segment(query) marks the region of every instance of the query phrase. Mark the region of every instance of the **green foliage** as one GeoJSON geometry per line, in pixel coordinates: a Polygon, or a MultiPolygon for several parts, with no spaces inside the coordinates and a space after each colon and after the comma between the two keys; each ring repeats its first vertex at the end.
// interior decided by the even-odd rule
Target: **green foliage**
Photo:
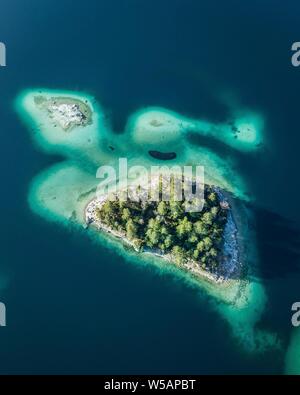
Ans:
{"type": "Polygon", "coordinates": [[[197,243],[198,239],[197,235],[193,232],[191,233],[190,234],[188,240],[188,241],[190,244],[194,244],[197,243]]]}
{"type": "Polygon", "coordinates": [[[175,220],[179,218],[183,215],[184,211],[182,206],[182,202],[172,200],[169,202],[170,208],[171,215],[170,213],[170,215],[171,219],[175,220]]]}
{"type": "Polygon", "coordinates": [[[176,263],[180,265],[190,259],[198,262],[201,267],[213,271],[218,265],[224,227],[226,221],[227,211],[221,209],[218,196],[210,187],[205,186],[205,202],[203,211],[194,213],[185,211],[185,201],[168,201],[153,202],[149,201],[143,202],[137,202],[121,200],[117,197],[115,201],[106,201],[96,213],[97,219],[118,232],[125,233],[127,238],[132,241],[137,250],[146,247],[153,249],[159,249],[164,252],[172,254],[176,263]]]}
{"type": "Polygon", "coordinates": [[[195,249],[193,252],[193,258],[197,260],[198,259],[200,254],[199,250],[195,249]]]}
{"type": "Polygon", "coordinates": [[[127,208],[123,208],[122,213],[122,220],[125,221],[129,220],[129,219],[131,216],[130,210],[127,208]]]}
{"type": "Polygon", "coordinates": [[[214,192],[212,192],[208,194],[207,199],[209,202],[215,204],[217,201],[217,194],[214,192]]]}
{"type": "Polygon", "coordinates": [[[167,207],[166,202],[162,201],[160,202],[159,203],[157,207],[157,211],[159,215],[164,216],[167,214],[167,207]]]}
{"type": "Polygon", "coordinates": [[[204,252],[205,250],[205,245],[202,239],[197,245],[197,249],[200,254],[204,252]]]}
{"type": "Polygon", "coordinates": [[[202,220],[205,225],[211,226],[213,222],[213,216],[210,211],[208,211],[204,213],[202,217],[202,220]]]}
{"type": "Polygon", "coordinates": [[[207,227],[203,222],[202,220],[197,220],[193,225],[195,232],[198,235],[203,236],[207,234],[207,227]]]}
{"type": "Polygon", "coordinates": [[[170,234],[168,234],[165,239],[164,242],[164,246],[166,250],[170,249],[174,244],[174,237],[170,234]]]}
{"type": "Polygon", "coordinates": [[[181,239],[187,236],[192,230],[192,224],[188,219],[186,215],[183,219],[178,221],[178,224],[176,228],[176,232],[177,236],[181,239]]]}
{"type": "Polygon", "coordinates": [[[158,244],[160,239],[159,238],[159,234],[157,230],[149,228],[146,232],[145,242],[148,247],[156,247],[158,244]]]}
{"type": "Polygon", "coordinates": [[[205,237],[203,240],[203,241],[205,248],[206,251],[210,249],[211,248],[213,243],[210,237],[205,237]]]}
{"type": "Polygon", "coordinates": [[[137,235],[137,228],[135,224],[131,218],[129,218],[126,225],[126,232],[127,236],[130,240],[134,239],[137,235]]]}
{"type": "Polygon", "coordinates": [[[177,245],[175,245],[172,249],[172,253],[175,259],[175,262],[178,264],[182,264],[184,262],[185,258],[185,252],[183,248],[177,245]]]}

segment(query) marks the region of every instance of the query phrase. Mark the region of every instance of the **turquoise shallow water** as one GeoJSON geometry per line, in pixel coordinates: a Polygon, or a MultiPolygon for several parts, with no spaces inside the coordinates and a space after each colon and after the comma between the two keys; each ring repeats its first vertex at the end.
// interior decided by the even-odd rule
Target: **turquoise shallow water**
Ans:
{"type": "Polygon", "coordinates": [[[208,2],[184,1],[121,1],[88,1],[84,9],[80,3],[65,1],[53,8],[51,2],[32,1],[25,5],[4,0],[1,6],[0,40],[5,42],[9,50],[8,68],[0,69],[1,107],[2,166],[5,190],[1,195],[1,203],[7,208],[2,215],[0,265],[4,287],[0,292],[0,300],[6,302],[8,327],[0,329],[0,372],[45,373],[283,373],[285,350],[291,338],[290,305],[299,298],[299,217],[298,200],[282,192],[286,184],[299,191],[298,158],[297,92],[300,87],[300,71],[290,66],[290,45],[298,38],[297,25],[299,6],[291,0],[288,7],[277,2],[253,3],[248,6],[233,1],[216,7],[208,2]],[[219,143],[204,141],[225,158],[233,158],[238,161],[240,171],[246,178],[256,202],[253,208],[256,217],[258,244],[261,261],[261,273],[257,280],[265,285],[269,302],[259,326],[277,331],[283,339],[284,351],[279,353],[266,353],[259,356],[246,354],[231,334],[227,324],[211,309],[205,296],[200,298],[195,290],[167,274],[161,275],[153,268],[141,268],[129,264],[111,251],[96,245],[76,232],[68,232],[33,215],[27,204],[27,194],[30,181],[35,174],[61,158],[43,156],[32,145],[28,133],[13,111],[13,100],[23,88],[40,86],[91,92],[103,105],[115,130],[122,131],[129,114],[144,106],[163,106],[190,117],[222,121],[228,115],[224,100],[235,100],[265,116],[267,145],[262,154],[243,156],[219,143]],[[81,49],[78,57],[78,41],[81,49]]]}

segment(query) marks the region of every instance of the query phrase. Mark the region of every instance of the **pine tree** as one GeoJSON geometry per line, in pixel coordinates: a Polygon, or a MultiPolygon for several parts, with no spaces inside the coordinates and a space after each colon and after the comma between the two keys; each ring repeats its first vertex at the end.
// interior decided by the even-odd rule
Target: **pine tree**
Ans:
{"type": "Polygon", "coordinates": [[[157,211],[159,215],[164,216],[167,214],[167,207],[166,202],[162,201],[160,201],[157,207],[157,211]]]}
{"type": "Polygon", "coordinates": [[[128,238],[128,239],[132,240],[133,239],[137,236],[137,228],[132,219],[130,219],[132,218],[128,219],[126,226],[126,234],[128,238]]]}
{"type": "Polygon", "coordinates": [[[130,210],[127,208],[123,208],[122,213],[122,220],[125,222],[129,220],[131,216],[130,210]]]}

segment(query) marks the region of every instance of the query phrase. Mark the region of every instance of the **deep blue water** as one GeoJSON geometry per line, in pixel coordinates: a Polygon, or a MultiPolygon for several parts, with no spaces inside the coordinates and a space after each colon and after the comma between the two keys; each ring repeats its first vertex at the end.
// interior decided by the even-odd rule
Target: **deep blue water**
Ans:
{"type": "Polygon", "coordinates": [[[227,110],[217,96],[223,92],[230,92],[244,105],[265,116],[267,145],[263,153],[237,157],[241,171],[246,177],[256,200],[255,211],[263,281],[270,300],[262,320],[263,325],[279,332],[286,346],[290,333],[290,305],[300,299],[299,236],[300,215],[298,194],[300,189],[299,164],[299,119],[300,68],[291,67],[291,43],[300,40],[300,4],[296,1],[260,1],[134,0],[38,1],[2,0],[0,6],[0,40],[7,45],[7,68],[0,68],[1,195],[0,260],[0,276],[9,281],[0,298],[7,306],[7,328],[0,328],[0,373],[279,373],[283,371],[283,354],[265,354],[259,357],[246,355],[231,337],[227,325],[207,307],[207,302],[170,276],[160,276],[151,268],[145,270],[126,263],[112,252],[94,245],[76,233],[70,233],[33,215],[27,206],[27,193],[30,179],[42,169],[58,160],[42,154],[32,145],[28,133],[13,111],[13,100],[23,87],[44,87],[86,91],[92,93],[105,108],[116,130],[121,131],[128,116],[136,109],[146,105],[160,105],[197,118],[225,119],[227,110]]]}

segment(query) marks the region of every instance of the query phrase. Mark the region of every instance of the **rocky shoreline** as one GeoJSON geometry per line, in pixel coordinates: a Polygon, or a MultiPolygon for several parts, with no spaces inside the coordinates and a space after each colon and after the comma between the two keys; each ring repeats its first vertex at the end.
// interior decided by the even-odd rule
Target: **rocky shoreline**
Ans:
{"type": "Polygon", "coordinates": [[[238,209],[234,204],[233,199],[229,194],[223,191],[219,187],[214,187],[214,189],[221,201],[227,202],[230,208],[228,211],[228,217],[227,222],[225,226],[223,238],[224,238],[223,255],[223,264],[221,265],[223,272],[218,273],[226,279],[227,278],[240,277],[242,270],[242,263],[241,244],[239,241],[239,235],[241,231],[237,223],[238,209]]]}

